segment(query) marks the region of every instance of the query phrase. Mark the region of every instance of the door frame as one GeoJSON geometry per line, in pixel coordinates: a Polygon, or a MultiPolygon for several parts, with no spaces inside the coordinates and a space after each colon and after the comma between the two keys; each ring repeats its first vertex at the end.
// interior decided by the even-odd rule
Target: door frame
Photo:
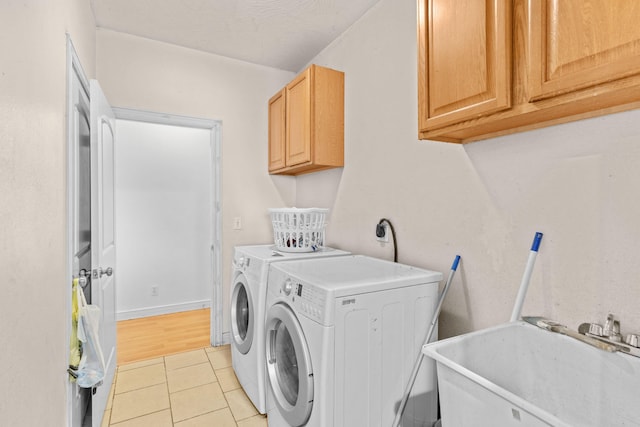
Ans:
{"type": "Polygon", "coordinates": [[[212,192],[210,196],[211,230],[210,239],[211,243],[212,271],[213,284],[211,292],[212,297],[210,313],[210,345],[215,346],[223,345],[223,312],[222,289],[222,251],[221,232],[222,228],[221,201],[221,162],[220,158],[221,148],[222,121],[218,120],[199,118],[148,111],[116,107],[112,107],[117,120],[125,120],[203,129],[210,130],[211,172],[212,192]]]}

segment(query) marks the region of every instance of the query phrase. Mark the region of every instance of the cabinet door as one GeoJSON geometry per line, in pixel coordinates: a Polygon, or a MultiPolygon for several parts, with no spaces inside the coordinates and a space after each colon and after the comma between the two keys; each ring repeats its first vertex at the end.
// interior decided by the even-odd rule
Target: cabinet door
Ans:
{"type": "Polygon", "coordinates": [[[542,99],[640,73],[640,25],[637,18],[640,14],[640,0],[529,0],[530,22],[529,28],[530,48],[530,96],[532,100],[542,99]]]}
{"type": "Polygon", "coordinates": [[[283,168],[286,166],[285,143],[285,91],[283,89],[269,100],[268,115],[269,113],[269,171],[272,172],[283,168]]]}
{"type": "Polygon", "coordinates": [[[419,93],[419,128],[423,131],[474,118],[510,107],[511,69],[511,24],[510,1],[506,0],[418,0],[419,93]]]}
{"type": "Polygon", "coordinates": [[[311,92],[313,76],[313,67],[310,67],[286,86],[286,138],[287,166],[292,166],[297,165],[311,161],[311,107],[312,103],[311,98],[311,92]]]}

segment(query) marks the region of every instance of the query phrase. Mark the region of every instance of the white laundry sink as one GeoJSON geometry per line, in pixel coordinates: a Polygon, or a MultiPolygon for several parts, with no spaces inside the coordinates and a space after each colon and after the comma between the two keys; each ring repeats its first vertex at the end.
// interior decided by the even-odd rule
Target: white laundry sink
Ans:
{"type": "Polygon", "coordinates": [[[433,343],[423,347],[424,355],[436,360],[443,427],[456,426],[490,427],[529,426],[640,426],[640,416],[638,392],[640,388],[640,358],[620,353],[609,353],[566,336],[540,329],[527,323],[518,321],[433,343]]]}

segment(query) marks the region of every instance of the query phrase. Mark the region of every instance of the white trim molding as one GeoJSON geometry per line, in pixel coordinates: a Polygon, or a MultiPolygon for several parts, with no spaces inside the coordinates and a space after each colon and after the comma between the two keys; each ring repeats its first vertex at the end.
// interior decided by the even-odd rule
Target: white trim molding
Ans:
{"type": "Polygon", "coordinates": [[[116,314],[117,321],[167,314],[202,309],[211,307],[211,300],[199,300],[183,303],[171,304],[146,308],[142,309],[119,311],[116,314]]]}

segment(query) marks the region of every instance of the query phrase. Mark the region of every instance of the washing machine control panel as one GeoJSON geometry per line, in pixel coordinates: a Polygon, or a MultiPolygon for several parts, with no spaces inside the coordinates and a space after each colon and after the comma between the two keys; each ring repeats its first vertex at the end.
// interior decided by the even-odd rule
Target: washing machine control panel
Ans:
{"type": "Polygon", "coordinates": [[[292,290],[293,290],[293,281],[289,278],[290,279],[286,279],[282,286],[282,292],[287,296],[289,296],[290,295],[292,290]]]}
{"type": "Polygon", "coordinates": [[[301,282],[289,277],[282,284],[281,292],[283,296],[286,296],[292,306],[302,314],[315,320],[322,322],[325,312],[325,295],[320,289],[310,284],[301,282]]]}

